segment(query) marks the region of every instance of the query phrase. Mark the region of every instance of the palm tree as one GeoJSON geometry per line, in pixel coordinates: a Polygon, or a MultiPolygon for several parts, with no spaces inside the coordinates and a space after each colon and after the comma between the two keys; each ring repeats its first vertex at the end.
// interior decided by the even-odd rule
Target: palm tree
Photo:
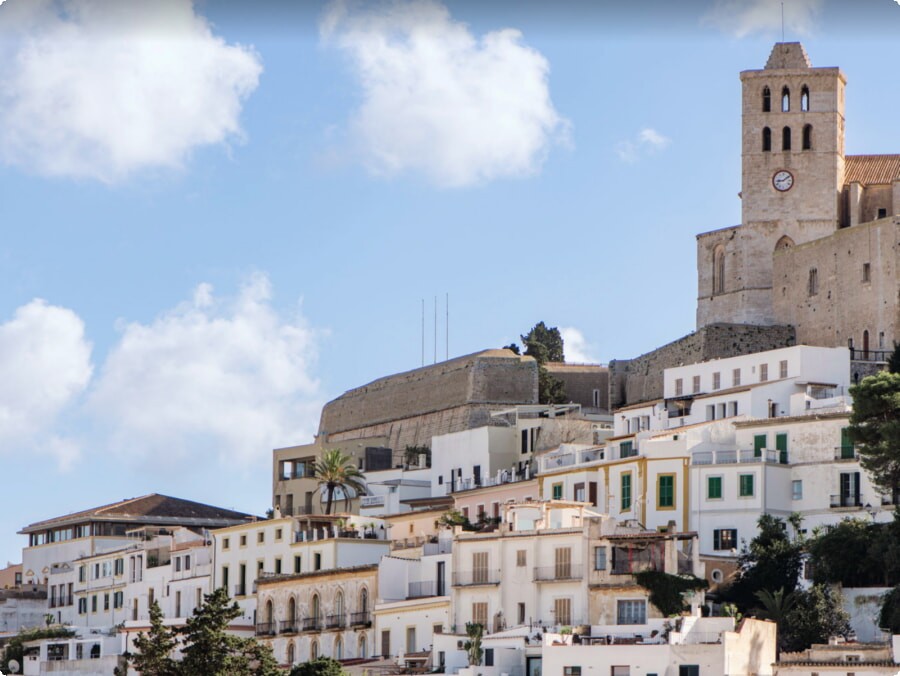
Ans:
{"type": "Polygon", "coordinates": [[[783,587],[774,592],[764,589],[756,592],[755,595],[762,605],[760,612],[764,619],[769,619],[776,623],[778,634],[776,649],[779,654],[783,646],[785,638],[784,625],[785,620],[798,602],[798,595],[793,592],[785,594],[783,587]]]}
{"type": "Polygon", "coordinates": [[[351,457],[343,454],[339,448],[324,451],[315,465],[315,474],[319,487],[325,487],[327,493],[326,514],[330,514],[336,489],[340,488],[345,496],[345,501],[349,502],[350,496],[349,491],[353,491],[358,495],[366,495],[365,477],[353,463],[351,457]]]}

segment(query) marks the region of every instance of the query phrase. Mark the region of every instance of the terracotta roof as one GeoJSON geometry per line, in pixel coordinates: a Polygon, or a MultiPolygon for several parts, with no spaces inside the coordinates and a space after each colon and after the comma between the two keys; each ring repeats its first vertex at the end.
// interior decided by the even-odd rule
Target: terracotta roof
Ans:
{"type": "Polygon", "coordinates": [[[127,521],[135,523],[199,525],[214,527],[219,527],[249,520],[252,515],[192,501],[158,494],[150,494],[141,497],[125,499],[117,502],[33,523],[22,529],[19,534],[26,534],[57,526],[97,520],[106,521],[127,521]]]}
{"type": "Polygon", "coordinates": [[[889,185],[895,180],[900,179],[900,154],[893,155],[858,155],[845,157],[845,184],[857,182],[863,185],[889,185]]]}

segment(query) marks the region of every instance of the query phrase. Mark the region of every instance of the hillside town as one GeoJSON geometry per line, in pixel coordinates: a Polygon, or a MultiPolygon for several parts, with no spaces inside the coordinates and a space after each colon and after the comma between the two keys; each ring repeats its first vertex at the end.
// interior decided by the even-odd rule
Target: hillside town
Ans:
{"type": "MultiPolygon", "coordinates": [[[[462,676],[580,676],[900,674],[900,523],[900,472],[865,459],[876,444],[857,429],[867,382],[888,386],[900,318],[897,300],[900,229],[900,155],[844,155],[844,75],[839,68],[815,67],[799,42],[776,43],[763,68],[742,72],[742,223],[697,235],[697,330],[642,355],[610,358],[606,364],[567,363],[558,330],[539,322],[516,344],[488,349],[364,383],[324,405],[314,440],[287,440],[270,455],[271,502],[252,515],[157,493],[91,506],[80,496],[71,513],[24,515],[22,561],[0,571],[0,643],[19,651],[0,664],[0,673],[98,675],[142,673],[133,659],[156,624],[183,631],[219,590],[237,607],[226,633],[271,651],[274,673],[291,673],[329,658],[349,674],[458,674],[462,676]]],[[[176,663],[187,649],[183,641],[170,651],[176,663]]]]}

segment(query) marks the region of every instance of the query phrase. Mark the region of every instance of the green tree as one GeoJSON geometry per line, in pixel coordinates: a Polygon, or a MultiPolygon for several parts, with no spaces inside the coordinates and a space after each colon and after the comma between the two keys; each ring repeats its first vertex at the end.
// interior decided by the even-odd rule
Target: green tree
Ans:
{"type": "Polygon", "coordinates": [[[344,672],[339,661],[333,659],[328,657],[320,657],[315,660],[309,661],[302,664],[295,665],[290,672],[289,676],[343,676],[344,672]]]}
{"type": "Polygon", "coordinates": [[[646,570],[635,574],[635,581],[650,592],[649,597],[650,602],[666,617],[674,615],[679,615],[687,608],[684,595],[708,588],[708,582],[692,575],[675,575],[653,570],[646,570]]]}
{"type": "Polygon", "coordinates": [[[853,411],[850,418],[850,436],[857,448],[861,465],[868,473],[874,484],[884,492],[892,494],[900,488],[900,373],[882,372],[865,378],[858,384],[849,389],[854,402],[853,411]]]}
{"type": "Polygon", "coordinates": [[[888,371],[892,373],[900,373],[900,343],[894,341],[894,349],[888,360],[887,367],[888,371]]]}
{"type": "Polygon", "coordinates": [[[879,627],[889,630],[892,635],[900,633],[900,585],[897,585],[884,596],[882,603],[879,620],[879,627]]]}
{"type": "Polygon", "coordinates": [[[843,610],[840,593],[829,585],[815,585],[808,590],[795,592],[796,600],[793,606],[785,615],[783,640],[778,641],[786,651],[794,652],[806,649],[815,643],[826,643],[831,636],[847,636],[850,632],[849,618],[843,610]]]}
{"type": "Polygon", "coordinates": [[[149,633],[139,632],[134,641],[135,652],[130,654],[128,659],[134,669],[144,676],[175,676],[178,672],[178,666],[171,656],[173,649],[178,645],[175,631],[165,626],[163,614],[156,600],[149,607],[150,621],[150,628],[149,633]]]}
{"type": "Polygon", "coordinates": [[[521,336],[521,341],[525,348],[525,355],[533,357],[540,365],[549,362],[564,362],[564,343],[560,331],[555,327],[547,327],[544,322],[540,321],[526,334],[521,336]]]}
{"type": "Polygon", "coordinates": [[[354,492],[358,495],[366,495],[366,490],[364,476],[353,462],[351,457],[343,454],[340,449],[324,450],[315,467],[315,473],[319,486],[325,488],[327,497],[325,514],[330,514],[336,489],[340,489],[349,501],[350,491],[354,492]]]}
{"type": "Polygon", "coordinates": [[[464,648],[467,652],[469,666],[480,666],[482,661],[483,655],[482,641],[484,626],[479,623],[470,623],[466,622],[466,634],[468,639],[464,644],[464,648]]]}
{"type": "Polygon", "coordinates": [[[796,592],[785,594],[783,587],[774,592],[767,590],[759,590],[755,595],[761,605],[759,614],[764,618],[775,622],[777,626],[777,650],[781,650],[785,642],[787,634],[786,620],[792,610],[796,605],[799,597],[796,592]]]}
{"type": "Polygon", "coordinates": [[[242,611],[236,602],[231,602],[225,589],[220,587],[212,593],[205,596],[203,605],[196,609],[183,630],[184,640],[183,659],[180,665],[180,673],[186,675],[203,674],[207,676],[274,676],[281,673],[270,648],[251,638],[243,638],[229,634],[227,630],[230,622],[241,615],[242,611]]]}
{"type": "Polygon", "coordinates": [[[784,594],[789,594],[797,588],[803,550],[802,544],[790,538],[783,520],[764,513],[757,521],[759,532],[744,549],[738,558],[739,570],[736,580],[723,592],[726,600],[734,603],[745,616],[758,605],[757,592],[774,589],[782,589],[784,594]]]}
{"type": "Polygon", "coordinates": [[[9,661],[15,659],[21,666],[24,665],[24,644],[29,641],[47,638],[66,638],[75,636],[75,632],[61,627],[54,628],[43,628],[29,629],[21,631],[7,642],[5,648],[0,651],[0,670],[5,669],[9,661]]]}
{"type": "Polygon", "coordinates": [[[816,537],[807,542],[814,582],[825,584],[840,584],[845,587],[890,586],[900,583],[900,523],[896,518],[890,523],[876,523],[861,519],[846,519],[829,527],[816,537]],[[853,556],[847,556],[847,552],[853,552],[853,556]]]}

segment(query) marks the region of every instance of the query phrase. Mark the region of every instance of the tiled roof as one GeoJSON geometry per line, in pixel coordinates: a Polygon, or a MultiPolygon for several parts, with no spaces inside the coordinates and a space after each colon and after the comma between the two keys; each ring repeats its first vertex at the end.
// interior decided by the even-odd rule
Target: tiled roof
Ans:
{"type": "Polygon", "coordinates": [[[900,179],[900,154],[895,155],[858,155],[845,157],[845,184],[857,182],[863,185],[889,185],[895,180],[900,179]]]}
{"type": "Polygon", "coordinates": [[[22,529],[21,533],[25,534],[64,524],[77,523],[93,520],[118,521],[132,521],[136,523],[177,523],[181,521],[192,524],[200,522],[214,522],[225,526],[229,522],[238,522],[250,519],[251,515],[188,500],[157,494],[150,494],[141,497],[125,499],[117,502],[33,523],[22,529]]]}

